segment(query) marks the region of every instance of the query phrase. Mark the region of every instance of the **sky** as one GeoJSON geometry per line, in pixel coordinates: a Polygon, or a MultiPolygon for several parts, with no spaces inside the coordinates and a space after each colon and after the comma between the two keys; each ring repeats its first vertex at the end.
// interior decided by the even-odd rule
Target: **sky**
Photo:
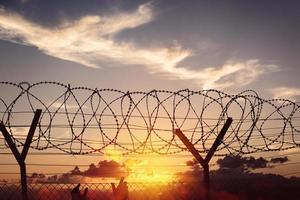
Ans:
{"type": "Polygon", "coordinates": [[[131,90],[148,91],[154,89],[178,90],[188,88],[193,90],[216,89],[234,94],[249,89],[255,90],[262,98],[287,98],[298,102],[300,97],[299,68],[300,37],[300,2],[296,0],[277,1],[267,0],[254,0],[250,1],[232,0],[222,1],[212,0],[208,1],[198,0],[185,1],[173,0],[136,1],[112,0],[74,0],[70,1],[52,0],[0,0],[0,71],[1,81],[22,82],[56,81],[75,86],[86,86],[92,88],[114,88],[126,91],[131,90]]]}
{"type": "Polygon", "coordinates": [[[232,1],[167,1],[106,1],[92,0],[87,2],[78,0],[72,1],[49,1],[27,0],[17,1],[11,0],[5,1],[1,0],[0,24],[1,80],[18,82],[22,81],[35,82],[43,80],[59,81],[67,83],[92,87],[105,87],[132,90],[149,90],[155,88],[161,88],[175,90],[186,88],[198,90],[215,88],[234,93],[247,89],[253,89],[259,92],[264,97],[282,97],[294,99],[300,94],[298,78],[299,70],[298,64],[299,60],[299,11],[300,3],[296,1],[232,1]]]}

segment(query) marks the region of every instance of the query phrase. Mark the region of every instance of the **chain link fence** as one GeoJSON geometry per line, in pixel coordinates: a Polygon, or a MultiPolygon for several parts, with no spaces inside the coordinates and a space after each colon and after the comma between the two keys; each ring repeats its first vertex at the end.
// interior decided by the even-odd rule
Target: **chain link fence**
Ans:
{"type": "MultiPolygon", "coordinates": [[[[211,173],[211,200],[295,200],[299,200],[300,192],[300,178],[295,177],[287,178],[278,175],[255,173],[238,173],[237,170],[228,172],[223,171],[218,174],[214,173],[211,173]]],[[[129,200],[204,200],[205,192],[201,178],[197,181],[187,180],[184,182],[173,182],[165,185],[159,184],[132,183],[128,183],[129,195],[129,200]]],[[[28,195],[30,200],[71,200],[71,190],[78,184],[62,183],[30,183],[28,186],[28,195]]],[[[81,192],[83,193],[84,189],[88,188],[87,200],[111,200],[112,194],[112,188],[110,183],[82,183],[80,187],[81,192]]],[[[21,187],[20,183],[0,183],[0,200],[17,200],[21,199],[21,187]]]]}
{"type": "MultiPolygon", "coordinates": [[[[71,200],[71,196],[70,191],[78,184],[71,184],[43,183],[36,183],[32,184],[28,184],[28,195],[30,200],[71,200]]],[[[152,200],[161,199],[164,194],[167,190],[168,186],[164,185],[143,184],[139,183],[128,184],[129,194],[129,200],[152,200]]],[[[80,187],[82,193],[85,188],[88,188],[88,200],[110,200],[112,196],[112,188],[110,183],[83,183],[80,187]]],[[[2,183],[0,186],[0,200],[17,200],[21,199],[21,185],[18,183],[2,183]]]]}

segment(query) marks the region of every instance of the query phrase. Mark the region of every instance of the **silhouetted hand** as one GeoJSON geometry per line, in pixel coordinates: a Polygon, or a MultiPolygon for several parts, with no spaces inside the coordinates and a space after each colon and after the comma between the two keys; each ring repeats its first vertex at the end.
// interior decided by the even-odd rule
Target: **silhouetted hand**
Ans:
{"type": "Polygon", "coordinates": [[[77,186],[72,189],[71,194],[72,200],[87,200],[87,198],[88,188],[85,188],[84,192],[82,195],[79,188],[80,186],[80,184],[77,185],[77,186]]]}
{"type": "Polygon", "coordinates": [[[121,178],[121,179],[117,187],[116,188],[114,183],[110,184],[112,185],[113,194],[113,196],[112,200],[128,200],[128,189],[127,182],[124,182],[124,178],[121,178]]]}

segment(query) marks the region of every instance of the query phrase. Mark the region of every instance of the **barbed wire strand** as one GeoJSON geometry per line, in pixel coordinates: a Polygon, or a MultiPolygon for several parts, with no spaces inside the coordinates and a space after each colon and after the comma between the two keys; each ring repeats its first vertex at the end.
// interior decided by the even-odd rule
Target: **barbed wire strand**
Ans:
{"type": "Polygon", "coordinates": [[[86,87],[75,87],[57,82],[40,82],[31,84],[25,83],[0,82],[0,90],[9,90],[12,96],[0,96],[1,120],[8,129],[15,143],[21,147],[25,141],[16,136],[19,128],[29,127],[27,124],[15,123],[20,115],[34,113],[36,109],[42,109],[42,114],[37,127],[37,135],[33,140],[30,147],[37,150],[56,149],[68,154],[77,155],[84,155],[94,153],[104,154],[106,149],[111,146],[123,152],[121,155],[155,153],[162,155],[172,155],[187,151],[187,149],[173,133],[174,129],[182,129],[192,144],[198,147],[199,152],[208,152],[211,146],[211,142],[215,139],[228,117],[233,117],[234,122],[230,127],[221,144],[217,149],[216,156],[248,154],[260,152],[289,150],[300,146],[300,129],[296,124],[300,117],[298,103],[285,99],[262,99],[255,91],[247,90],[234,95],[229,94],[213,89],[209,90],[193,91],[186,89],[177,91],[153,90],[148,92],[138,91],[122,91],[114,89],[94,89],[86,87]],[[55,140],[54,138],[61,134],[60,127],[68,131],[68,140],[55,140]],[[96,136],[99,142],[98,146],[90,144],[89,140],[96,136]]]}

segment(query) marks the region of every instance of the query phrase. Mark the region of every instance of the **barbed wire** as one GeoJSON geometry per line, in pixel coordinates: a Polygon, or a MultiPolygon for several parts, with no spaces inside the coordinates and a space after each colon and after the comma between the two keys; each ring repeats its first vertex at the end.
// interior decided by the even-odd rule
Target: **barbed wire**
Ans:
{"type": "Polygon", "coordinates": [[[95,89],[84,87],[75,87],[57,82],[40,82],[32,84],[24,83],[0,82],[1,93],[0,98],[0,112],[1,120],[9,131],[17,146],[24,146],[25,137],[19,137],[25,135],[32,119],[32,115],[38,108],[43,111],[34,137],[30,147],[37,150],[56,149],[68,154],[85,154],[96,153],[107,154],[107,150],[112,148],[116,151],[120,151],[119,155],[136,154],[146,154],[155,153],[165,155],[175,154],[188,150],[174,134],[174,129],[180,129],[197,148],[200,153],[208,152],[212,144],[228,117],[232,117],[233,121],[215,155],[217,156],[247,154],[259,152],[287,150],[300,146],[300,136],[298,123],[300,118],[299,109],[299,104],[286,99],[263,99],[254,91],[248,90],[232,95],[214,89],[209,90],[193,91],[186,89],[173,92],[164,90],[153,90],[148,92],[136,91],[122,91],[114,89],[95,89]]]}

